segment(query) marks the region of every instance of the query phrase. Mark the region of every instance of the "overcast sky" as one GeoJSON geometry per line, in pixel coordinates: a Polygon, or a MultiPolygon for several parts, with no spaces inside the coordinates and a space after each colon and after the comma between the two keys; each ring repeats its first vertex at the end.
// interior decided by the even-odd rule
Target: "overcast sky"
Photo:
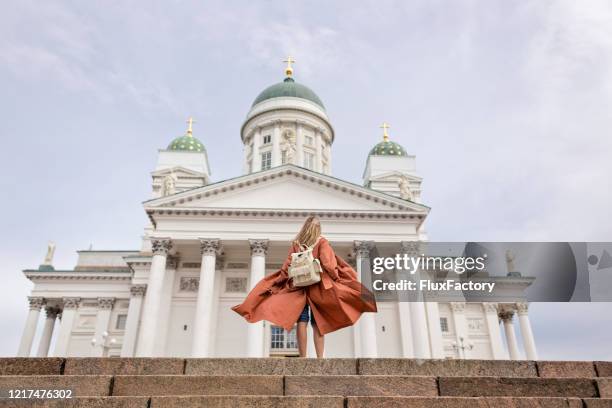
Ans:
{"type": "MultiPolygon", "coordinates": [[[[38,266],[44,256],[48,239],[57,242],[55,268],[73,268],[77,249],[137,249],[146,219],[140,203],[150,196],[150,176],[158,150],[185,131],[185,119],[191,114],[198,120],[193,132],[208,149],[214,181],[241,174],[242,149],[239,128],[254,98],[265,87],[282,79],[283,59],[288,53],[296,58],[295,78],[315,90],[324,102],[337,134],[332,152],[334,176],[359,183],[369,149],[380,140],[380,122],[391,123],[390,136],[417,157],[418,170],[423,177],[423,201],[432,208],[427,226],[431,241],[493,240],[612,241],[610,176],[612,162],[612,2],[602,1],[370,1],[248,2],[244,1],[70,2],[18,0],[4,3],[0,15],[0,192],[0,252],[2,280],[0,318],[0,355],[15,355],[27,311],[26,297],[31,287],[20,270],[38,266]]],[[[610,304],[533,304],[532,322],[540,357],[555,359],[612,359],[612,316],[610,304]]]]}

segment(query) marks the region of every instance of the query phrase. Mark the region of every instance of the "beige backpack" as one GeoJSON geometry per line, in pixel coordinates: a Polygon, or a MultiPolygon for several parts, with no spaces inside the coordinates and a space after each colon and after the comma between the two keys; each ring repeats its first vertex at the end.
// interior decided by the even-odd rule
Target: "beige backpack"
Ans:
{"type": "Polygon", "coordinates": [[[297,287],[303,287],[312,285],[321,281],[321,268],[320,261],[313,256],[313,250],[320,238],[311,246],[308,247],[300,245],[301,252],[293,253],[291,263],[288,269],[288,276],[293,279],[293,285],[297,287]]]}

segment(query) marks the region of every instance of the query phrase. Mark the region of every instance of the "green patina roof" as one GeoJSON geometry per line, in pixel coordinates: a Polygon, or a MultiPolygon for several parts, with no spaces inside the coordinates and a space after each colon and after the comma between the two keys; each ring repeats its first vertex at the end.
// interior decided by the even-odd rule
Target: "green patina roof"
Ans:
{"type": "Polygon", "coordinates": [[[408,156],[405,150],[402,146],[397,143],[388,140],[384,140],[373,147],[369,154],[370,155],[396,156],[408,156]]]}
{"type": "Polygon", "coordinates": [[[325,110],[323,103],[319,97],[312,90],[306,86],[295,82],[292,78],[288,77],[282,82],[272,85],[262,91],[255,100],[252,105],[253,106],[265,100],[280,97],[295,97],[305,99],[315,103],[325,110]]]}
{"type": "Polygon", "coordinates": [[[186,151],[201,152],[205,151],[204,145],[196,138],[187,134],[186,135],[176,138],[170,143],[167,149],[169,150],[182,151],[186,151]]]}

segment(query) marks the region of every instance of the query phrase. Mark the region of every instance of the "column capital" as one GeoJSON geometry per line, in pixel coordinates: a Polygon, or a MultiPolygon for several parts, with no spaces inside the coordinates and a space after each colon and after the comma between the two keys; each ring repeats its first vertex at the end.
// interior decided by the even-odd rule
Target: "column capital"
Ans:
{"type": "Polygon", "coordinates": [[[68,298],[63,298],[63,309],[77,309],[81,300],[81,298],[75,297],[70,297],[68,298]]]}
{"type": "Polygon", "coordinates": [[[406,254],[412,257],[414,257],[418,256],[421,251],[421,241],[401,241],[400,244],[400,251],[402,254],[406,254]]]}
{"type": "Polygon", "coordinates": [[[38,310],[40,311],[45,302],[43,297],[28,297],[29,307],[30,310],[38,310]]]}
{"type": "Polygon", "coordinates": [[[171,238],[151,238],[151,243],[152,253],[155,255],[167,255],[170,250],[172,249],[173,245],[171,238]]]}
{"type": "Polygon", "coordinates": [[[516,303],[517,313],[520,316],[529,314],[528,313],[529,304],[525,302],[516,303]]]}
{"type": "Polygon", "coordinates": [[[141,284],[143,285],[133,285],[130,287],[130,291],[131,297],[141,297],[145,295],[147,286],[146,284],[141,284]]]}
{"type": "Polygon", "coordinates": [[[450,302],[450,305],[451,309],[453,312],[462,313],[465,311],[465,303],[461,302],[450,302]]]}
{"type": "Polygon", "coordinates": [[[265,256],[267,252],[269,244],[269,240],[267,239],[249,239],[249,243],[251,251],[251,256],[265,256]]]}
{"type": "Polygon", "coordinates": [[[100,309],[107,310],[111,310],[115,302],[115,298],[98,298],[98,308],[100,309]]]}
{"type": "Polygon", "coordinates": [[[45,307],[46,317],[48,319],[56,319],[60,311],[57,307],[51,306],[47,306],[45,307]]]}
{"type": "Polygon", "coordinates": [[[512,322],[514,314],[514,311],[510,310],[504,310],[499,313],[499,317],[502,321],[507,322],[512,322]]]}
{"type": "Polygon", "coordinates": [[[497,314],[499,309],[497,303],[483,303],[483,307],[485,311],[485,312],[489,313],[493,313],[493,312],[497,314]]]}
{"type": "Polygon", "coordinates": [[[221,240],[217,239],[199,238],[200,244],[201,255],[207,255],[211,256],[216,255],[220,248],[220,241],[221,240]]]}
{"type": "Polygon", "coordinates": [[[372,242],[368,241],[354,241],[354,250],[357,258],[369,258],[370,254],[370,251],[372,247],[372,242]]]}

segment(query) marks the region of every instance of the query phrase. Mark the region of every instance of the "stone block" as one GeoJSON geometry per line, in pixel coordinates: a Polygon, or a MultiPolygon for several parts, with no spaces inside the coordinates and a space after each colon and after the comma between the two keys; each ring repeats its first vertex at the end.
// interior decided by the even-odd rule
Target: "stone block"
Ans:
{"type": "Polygon", "coordinates": [[[285,395],[342,395],[347,396],[392,395],[436,396],[438,392],[435,377],[405,376],[336,376],[332,377],[326,376],[285,376],[285,395]]]}
{"type": "Polygon", "coordinates": [[[344,408],[344,398],[340,396],[178,396],[172,397],[153,397],[151,401],[151,408],[199,408],[203,407],[212,408],[322,408],[344,408]]]}
{"type": "Polygon", "coordinates": [[[31,408],[148,408],[148,404],[149,398],[145,397],[80,397],[76,398],[59,400],[0,400],[0,408],[22,408],[26,407],[31,408]]]}
{"type": "Polygon", "coordinates": [[[435,376],[487,376],[510,377],[537,377],[536,367],[534,361],[472,360],[429,360],[407,359],[359,359],[359,374],[368,375],[412,375],[435,376]]]}
{"type": "Polygon", "coordinates": [[[61,370],[64,359],[62,358],[0,358],[0,375],[57,375],[61,374],[61,370]]]}
{"type": "Polygon", "coordinates": [[[67,358],[65,365],[64,374],[71,375],[151,375],[174,374],[183,374],[184,370],[184,359],[174,358],[67,358]]]}
{"type": "Polygon", "coordinates": [[[414,408],[582,408],[582,403],[580,398],[528,398],[506,397],[393,397],[347,397],[347,408],[368,408],[372,407],[383,408],[403,408],[407,407],[414,408]]]}
{"type": "Polygon", "coordinates": [[[112,376],[72,376],[68,375],[54,376],[45,376],[0,376],[0,388],[5,394],[7,390],[14,389],[31,389],[60,390],[72,390],[72,397],[89,396],[109,396],[112,376]]]}
{"type": "Polygon", "coordinates": [[[185,374],[208,375],[353,375],[357,374],[357,359],[315,359],[293,358],[208,358],[206,359],[187,359],[185,369],[185,374]]]}
{"type": "Polygon", "coordinates": [[[612,377],[612,361],[597,361],[595,362],[594,362],[599,377],[612,377]]]}
{"type": "Polygon", "coordinates": [[[596,377],[595,368],[593,362],[577,361],[537,361],[537,365],[539,376],[543,378],[591,378],[596,377]]]}
{"type": "Polygon", "coordinates": [[[439,382],[440,396],[469,396],[473,397],[486,396],[547,397],[598,397],[594,380],[581,378],[564,379],[540,378],[510,378],[488,377],[440,377],[439,382]]]}
{"type": "Polygon", "coordinates": [[[599,396],[603,398],[612,398],[612,378],[601,378],[597,379],[597,384],[599,391],[599,396]]]}
{"type": "Polygon", "coordinates": [[[176,375],[128,376],[118,375],[114,378],[113,395],[122,396],[155,396],[180,395],[283,395],[283,376],[209,376],[187,375],[176,375]]]}
{"type": "Polygon", "coordinates": [[[596,399],[583,399],[584,404],[584,408],[612,408],[612,399],[598,398],[596,399]]]}

